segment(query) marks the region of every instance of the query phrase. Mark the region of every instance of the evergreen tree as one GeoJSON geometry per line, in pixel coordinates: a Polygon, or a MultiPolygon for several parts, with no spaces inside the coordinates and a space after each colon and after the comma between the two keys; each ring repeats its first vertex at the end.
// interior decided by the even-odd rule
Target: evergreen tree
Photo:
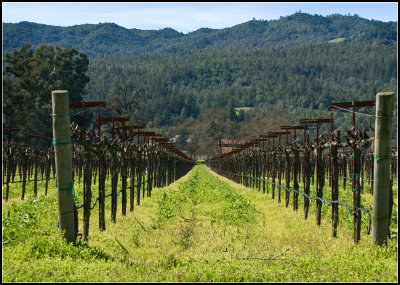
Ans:
{"type": "Polygon", "coordinates": [[[51,92],[54,90],[68,90],[71,103],[72,101],[81,101],[83,96],[88,92],[84,89],[89,79],[86,73],[89,63],[87,56],[74,49],[63,49],[56,47],[45,45],[40,45],[34,52],[29,42],[22,46],[20,50],[15,50],[11,53],[6,53],[4,61],[3,83],[6,87],[3,91],[7,110],[4,114],[4,118],[11,128],[15,119],[14,115],[22,110],[26,118],[18,122],[23,125],[25,133],[42,134],[51,137],[52,128],[51,125],[51,92]]]}

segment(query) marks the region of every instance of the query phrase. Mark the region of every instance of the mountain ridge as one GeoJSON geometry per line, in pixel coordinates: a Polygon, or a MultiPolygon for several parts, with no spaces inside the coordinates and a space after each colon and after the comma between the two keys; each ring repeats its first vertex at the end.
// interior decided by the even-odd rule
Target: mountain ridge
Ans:
{"type": "Polygon", "coordinates": [[[365,19],[357,16],[346,16],[334,14],[325,17],[323,16],[297,12],[297,13],[275,20],[252,20],[226,28],[221,29],[201,28],[195,31],[185,34],[168,27],[157,30],[128,29],[113,23],[84,24],[65,27],[48,25],[24,21],[17,23],[3,23],[3,51],[10,51],[21,46],[26,42],[30,42],[34,48],[43,43],[60,46],[62,48],[75,48],[92,56],[118,52],[134,54],[145,54],[150,52],[173,53],[178,51],[208,48],[231,48],[279,46],[289,46],[310,43],[327,42],[336,38],[345,38],[348,42],[392,45],[397,43],[397,21],[385,22],[365,19]]]}

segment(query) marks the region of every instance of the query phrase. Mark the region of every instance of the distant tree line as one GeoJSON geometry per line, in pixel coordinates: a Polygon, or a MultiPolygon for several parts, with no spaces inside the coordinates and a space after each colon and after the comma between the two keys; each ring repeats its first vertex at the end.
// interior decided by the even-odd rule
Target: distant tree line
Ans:
{"type": "Polygon", "coordinates": [[[28,22],[12,23],[3,23],[3,50],[9,51],[15,48],[19,48],[26,42],[30,42],[35,49],[41,44],[57,45],[63,48],[76,48],[91,57],[107,54],[118,53],[142,55],[150,53],[171,53],[208,48],[220,49],[233,48],[273,47],[291,46],[309,43],[316,43],[327,42],[336,38],[344,38],[347,42],[356,43],[397,45],[397,22],[384,22],[364,19],[356,15],[344,15],[334,14],[326,17],[318,15],[312,15],[305,13],[297,12],[292,15],[275,20],[252,20],[229,28],[219,29],[202,28],[187,34],[180,33],[170,28],[155,30],[126,29],[113,23],[87,24],[66,27],[52,26],[28,22]]]}
{"type": "MultiPolygon", "coordinates": [[[[88,98],[99,100],[105,97],[116,81],[130,81],[143,88],[147,108],[143,112],[143,118],[159,127],[180,124],[190,117],[197,118],[201,113],[210,108],[241,107],[253,107],[268,108],[274,106],[285,108],[287,115],[296,119],[301,115],[304,109],[319,110],[327,109],[332,101],[369,100],[378,92],[386,90],[397,90],[397,50],[395,46],[340,43],[325,43],[323,44],[311,44],[294,47],[239,49],[209,49],[165,55],[154,54],[146,56],[134,56],[114,55],[97,57],[91,60],[88,73],[91,79],[88,85],[89,93],[88,98]]],[[[231,114],[232,119],[237,119],[231,114]]]]}

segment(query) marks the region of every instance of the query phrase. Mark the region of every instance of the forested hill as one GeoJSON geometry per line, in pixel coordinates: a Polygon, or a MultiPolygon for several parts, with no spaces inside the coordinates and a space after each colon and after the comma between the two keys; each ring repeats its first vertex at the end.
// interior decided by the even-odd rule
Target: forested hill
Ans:
{"type": "MultiPolygon", "coordinates": [[[[397,22],[370,21],[356,16],[333,15],[326,17],[301,13],[296,13],[290,16],[270,21],[253,20],[226,29],[213,29],[203,28],[187,34],[180,33],[172,29],[150,30],[127,29],[111,23],[58,27],[25,22],[14,24],[3,24],[3,55],[14,49],[18,50],[28,41],[33,49],[18,55],[30,55],[40,44],[57,45],[62,48],[74,48],[88,55],[89,63],[87,73],[91,80],[86,84],[83,99],[87,101],[102,101],[119,95],[122,101],[124,89],[128,96],[140,96],[143,110],[135,110],[138,119],[133,123],[164,131],[170,138],[179,136],[176,145],[192,154],[216,154],[217,141],[222,138],[237,139],[258,137],[259,134],[274,131],[281,125],[297,125],[300,118],[323,118],[329,115],[330,102],[373,100],[377,92],[388,91],[397,92],[397,22]]],[[[335,123],[343,127],[352,123],[345,115],[335,112],[335,123]]],[[[367,116],[357,116],[357,123],[370,123],[373,117],[367,116]]],[[[21,121],[17,126],[14,120],[12,127],[36,128],[21,121]]],[[[9,103],[4,110],[22,109],[9,103]]],[[[370,108],[359,112],[374,112],[370,108]]],[[[30,111],[33,107],[26,105],[25,109],[30,111]]],[[[51,65],[47,70],[55,70],[51,65]]],[[[47,53],[35,56],[40,58],[47,53]]]]}
{"type": "Polygon", "coordinates": [[[91,56],[118,52],[134,54],[147,54],[151,52],[172,53],[180,51],[207,48],[224,48],[275,47],[299,45],[300,44],[326,42],[333,40],[343,40],[353,43],[361,43],[393,45],[397,44],[397,22],[384,22],[364,19],[356,15],[352,16],[345,16],[336,14],[325,17],[298,12],[292,15],[275,20],[252,20],[232,27],[221,29],[215,29],[203,28],[186,34],[180,33],[170,28],[151,30],[127,29],[112,23],[88,24],[65,27],[46,25],[28,22],[12,23],[3,23],[3,50],[7,51],[21,47],[23,43],[30,42],[34,48],[41,44],[57,45],[64,49],[73,47],[91,56]]]}

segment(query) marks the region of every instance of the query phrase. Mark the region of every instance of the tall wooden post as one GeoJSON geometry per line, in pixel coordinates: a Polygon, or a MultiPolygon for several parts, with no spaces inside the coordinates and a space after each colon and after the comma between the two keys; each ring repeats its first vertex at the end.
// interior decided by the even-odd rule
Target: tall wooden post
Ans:
{"type": "MultiPolygon", "coordinates": [[[[267,145],[266,149],[267,161],[266,178],[267,182],[269,180],[269,176],[271,172],[270,161],[270,151],[271,153],[270,146],[270,138],[267,134],[267,145]]],[[[269,184],[268,182],[266,186],[267,190],[267,194],[269,194],[269,184]]]]}
{"type": "MultiPolygon", "coordinates": [[[[319,183],[320,179],[320,173],[322,151],[320,150],[319,139],[319,125],[317,121],[316,126],[316,160],[315,164],[316,174],[316,183],[315,185],[317,198],[321,196],[322,199],[322,190],[319,183]]],[[[318,226],[320,226],[321,220],[322,201],[321,201],[317,199],[316,202],[316,222],[318,226]]]]}
{"type": "Polygon", "coordinates": [[[63,233],[64,238],[69,242],[75,242],[76,238],[75,223],[75,207],[73,197],[72,161],[71,138],[68,91],[64,90],[57,90],[52,92],[52,114],[53,136],[53,143],[55,151],[56,180],[57,184],[58,194],[59,222],[59,226],[63,233]]]}
{"type": "MultiPolygon", "coordinates": [[[[330,150],[329,153],[329,186],[332,186],[332,156],[330,150]]],[[[330,142],[329,141],[330,145],[332,142],[333,124],[333,115],[331,111],[330,113],[330,136],[329,134],[330,142]]]]}
{"type": "Polygon", "coordinates": [[[306,145],[306,130],[307,126],[306,125],[308,124],[304,123],[303,140],[303,146],[304,150],[303,155],[303,184],[305,189],[306,182],[305,184],[306,172],[306,159],[305,161],[306,153],[305,147],[306,145]]]}
{"type": "Polygon", "coordinates": [[[392,114],[394,102],[394,92],[382,92],[377,94],[376,99],[375,141],[374,152],[374,165],[373,208],[372,241],[373,244],[381,245],[385,242],[388,235],[390,215],[391,215],[389,202],[390,196],[390,165],[391,143],[392,121],[392,114]]]}

